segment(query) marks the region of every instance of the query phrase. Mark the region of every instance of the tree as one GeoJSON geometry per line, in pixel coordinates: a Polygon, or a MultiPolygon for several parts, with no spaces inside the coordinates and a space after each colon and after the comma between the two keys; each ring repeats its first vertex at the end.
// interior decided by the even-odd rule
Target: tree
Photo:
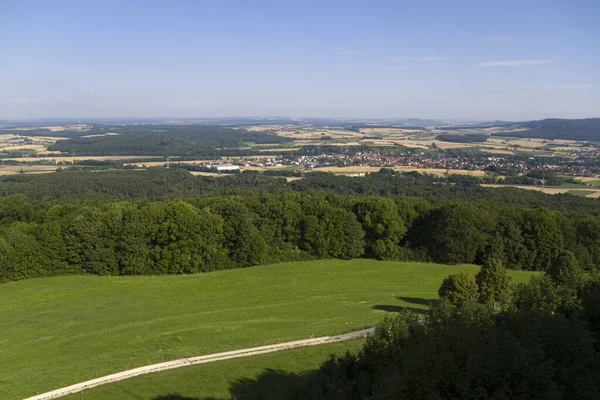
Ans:
{"type": "Polygon", "coordinates": [[[513,301],[516,308],[520,311],[542,315],[553,315],[560,305],[560,296],[557,289],[552,280],[548,275],[537,275],[532,277],[527,284],[522,283],[518,285],[513,295],[513,301]]]}
{"type": "Polygon", "coordinates": [[[473,263],[485,246],[489,227],[493,224],[489,214],[482,208],[476,208],[471,204],[460,203],[445,205],[429,212],[419,221],[417,229],[413,231],[411,242],[423,246],[427,249],[427,253],[434,261],[453,264],[460,263],[473,263]]]}
{"type": "Polygon", "coordinates": [[[502,306],[508,304],[512,293],[512,281],[501,261],[495,258],[491,258],[485,262],[481,268],[480,272],[476,275],[475,280],[478,287],[479,301],[483,303],[492,303],[494,308],[496,308],[496,303],[500,303],[502,306]]]}
{"type": "Polygon", "coordinates": [[[365,233],[366,248],[365,252],[368,257],[373,257],[379,259],[394,259],[397,255],[399,242],[406,232],[404,222],[400,216],[396,204],[391,199],[379,198],[373,198],[360,201],[354,205],[353,210],[365,233]]]}
{"type": "Polygon", "coordinates": [[[464,272],[460,272],[451,275],[444,279],[438,291],[439,296],[446,299],[456,306],[461,306],[468,301],[475,300],[478,298],[478,288],[472,277],[464,272]]]}
{"type": "Polygon", "coordinates": [[[531,269],[544,271],[548,269],[553,261],[564,247],[564,237],[558,225],[556,214],[540,207],[540,209],[532,210],[525,213],[523,232],[526,246],[529,251],[529,256],[527,268],[531,269]]]}
{"type": "Polygon", "coordinates": [[[572,288],[576,288],[580,285],[583,272],[579,265],[578,261],[574,254],[567,250],[563,250],[552,263],[547,271],[548,274],[556,284],[572,288]]]}

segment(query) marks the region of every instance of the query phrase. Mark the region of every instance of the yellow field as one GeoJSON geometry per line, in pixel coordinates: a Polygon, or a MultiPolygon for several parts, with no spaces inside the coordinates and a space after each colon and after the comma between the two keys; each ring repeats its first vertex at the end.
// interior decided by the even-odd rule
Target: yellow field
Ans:
{"type": "Polygon", "coordinates": [[[19,145],[12,145],[0,146],[0,150],[22,150],[24,149],[33,150],[37,152],[42,151],[46,151],[47,149],[47,145],[37,144],[21,144],[19,145]]]}
{"type": "Polygon", "coordinates": [[[54,142],[62,140],[69,140],[69,138],[67,137],[59,137],[41,136],[27,136],[33,140],[39,140],[43,141],[54,142]]]}
{"type": "Polygon", "coordinates": [[[22,169],[26,174],[37,173],[48,173],[55,172],[58,166],[50,165],[34,165],[30,166],[26,165],[0,165],[0,175],[10,175],[19,174],[22,169]]]}
{"type": "Polygon", "coordinates": [[[162,158],[162,156],[75,156],[77,157],[69,156],[46,156],[42,157],[33,157],[11,158],[7,158],[3,160],[10,160],[26,162],[34,162],[39,161],[52,162],[69,161],[96,160],[100,161],[115,160],[138,159],[149,158],[162,158]]]}
{"type": "Polygon", "coordinates": [[[362,128],[360,131],[369,136],[374,135],[380,135],[384,136],[393,135],[400,135],[402,136],[421,133],[427,131],[424,129],[419,129],[417,130],[413,129],[393,128],[385,127],[380,128],[362,128]]]}
{"type": "Polygon", "coordinates": [[[96,134],[80,136],[83,138],[101,137],[106,136],[118,136],[122,135],[120,133],[112,132],[107,132],[109,133],[101,134],[96,134]]]}
{"type": "Polygon", "coordinates": [[[264,152],[271,151],[269,152],[275,151],[284,152],[297,150],[299,148],[295,147],[291,147],[287,148],[261,148],[257,150],[260,151],[264,152]]]}
{"type": "Polygon", "coordinates": [[[202,176],[221,177],[229,175],[227,174],[223,174],[210,172],[196,171],[189,171],[190,173],[191,174],[195,176],[202,176]]]}
{"type": "Polygon", "coordinates": [[[593,177],[578,177],[580,178],[575,177],[576,180],[583,182],[595,181],[600,179],[600,175],[593,177]]]}
{"type": "Polygon", "coordinates": [[[513,151],[497,149],[495,148],[481,148],[480,151],[492,154],[507,154],[514,155],[514,153],[513,151]]]}
{"type": "MultiPolygon", "coordinates": [[[[396,171],[405,172],[418,172],[424,174],[431,174],[440,176],[451,175],[457,175],[484,176],[486,172],[482,171],[458,170],[451,169],[449,170],[445,169],[427,168],[418,168],[407,166],[397,166],[392,168],[396,171]]],[[[314,168],[313,171],[328,172],[336,174],[352,174],[372,172],[377,172],[383,167],[363,166],[348,166],[346,167],[326,167],[314,168]]]]}
{"type": "MultiPolygon", "coordinates": [[[[161,161],[140,162],[130,163],[126,163],[123,165],[136,165],[140,166],[144,165],[148,167],[162,166],[168,163],[164,160],[161,161]]],[[[215,160],[194,160],[186,161],[170,160],[169,163],[172,164],[176,164],[180,163],[185,164],[201,164],[206,163],[215,162],[215,160]]],[[[134,158],[132,157],[127,157],[130,158],[134,158]]]]}
{"type": "Polygon", "coordinates": [[[510,185],[488,184],[483,184],[480,186],[487,187],[497,188],[502,187],[513,187],[521,189],[539,191],[548,194],[558,194],[565,193],[572,190],[580,190],[593,191],[595,192],[584,197],[596,198],[600,197],[600,189],[596,190],[591,187],[586,186],[580,189],[570,188],[552,188],[535,186],[523,185],[510,185]]]}
{"type": "Polygon", "coordinates": [[[454,175],[458,174],[459,175],[480,176],[484,176],[486,175],[485,171],[473,170],[463,170],[449,169],[448,172],[449,175],[454,175]]]}

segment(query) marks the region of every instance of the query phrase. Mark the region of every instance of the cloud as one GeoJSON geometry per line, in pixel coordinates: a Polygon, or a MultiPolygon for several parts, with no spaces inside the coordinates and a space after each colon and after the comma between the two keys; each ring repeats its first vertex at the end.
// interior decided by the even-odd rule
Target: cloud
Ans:
{"type": "Polygon", "coordinates": [[[512,40],[512,37],[507,35],[490,35],[485,37],[485,39],[489,41],[502,42],[506,42],[512,40]]]}
{"type": "Polygon", "coordinates": [[[443,61],[448,59],[447,57],[437,56],[428,56],[426,57],[398,57],[394,58],[394,60],[399,61],[443,61]]]}
{"type": "Polygon", "coordinates": [[[384,69],[389,71],[402,70],[406,70],[410,68],[409,66],[404,65],[401,65],[397,66],[388,66],[384,67],[384,69]]]}
{"type": "Polygon", "coordinates": [[[493,61],[480,63],[473,66],[476,67],[515,67],[522,66],[541,65],[552,64],[556,62],[553,60],[505,60],[503,61],[493,61]]]}

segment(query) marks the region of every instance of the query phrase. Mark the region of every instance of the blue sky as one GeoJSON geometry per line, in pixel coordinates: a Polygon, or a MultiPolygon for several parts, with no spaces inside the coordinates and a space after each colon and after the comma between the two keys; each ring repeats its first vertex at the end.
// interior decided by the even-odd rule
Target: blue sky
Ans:
{"type": "Polygon", "coordinates": [[[236,1],[232,0],[162,1],[51,1],[1,0],[0,5],[0,118],[161,116],[190,117],[271,115],[317,117],[410,117],[488,120],[492,119],[519,120],[552,117],[600,117],[600,1],[510,1],[375,1],[236,1]]]}

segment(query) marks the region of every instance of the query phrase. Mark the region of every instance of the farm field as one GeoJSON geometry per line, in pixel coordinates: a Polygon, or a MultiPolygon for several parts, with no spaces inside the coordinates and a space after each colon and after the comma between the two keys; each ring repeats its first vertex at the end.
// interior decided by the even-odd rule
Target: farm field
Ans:
{"type": "MultiPolygon", "coordinates": [[[[362,346],[365,340],[353,340],[342,343],[335,343],[289,350],[276,353],[218,362],[211,364],[194,366],[142,376],[88,390],[64,397],[65,400],[98,400],[102,399],[141,400],[152,400],[164,396],[176,394],[184,398],[201,399],[226,400],[232,395],[243,393],[250,396],[249,391],[258,389],[250,383],[261,375],[274,371],[297,375],[316,369],[334,353],[342,356],[346,351],[357,352],[362,346]]],[[[272,382],[272,385],[261,386],[260,390],[276,397],[285,398],[286,391],[290,389],[279,382],[272,382]]]]}
{"type": "Polygon", "coordinates": [[[567,193],[580,196],[594,198],[600,197],[600,189],[595,189],[590,186],[580,190],[581,186],[579,185],[563,185],[555,187],[545,187],[530,185],[517,185],[495,184],[481,184],[481,186],[486,187],[496,188],[505,187],[511,187],[528,190],[533,190],[542,192],[548,194],[558,194],[567,193]]]}
{"type": "MultiPolygon", "coordinates": [[[[484,171],[458,170],[454,169],[446,170],[448,169],[430,168],[418,168],[406,166],[402,166],[398,167],[389,167],[397,171],[405,172],[409,172],[413,171],[425,174],[431,174],[439,176],[461,174],[459,175],[482,176],[486,175],[484,171]]],[[[360,166],[356,166],[336,167],[332,166],[330,167],[322,167],[314,168],[313,171],[328,172],[336,174],[362,174],[370,172],[378,172],[382,167],[360,166]]]]}
{"type": "Polygon", "coordinates": [[[586,197],[590,195],[596,194],[598,192],[595,190],[583,190],[573,189],[568,191],[565,193],[577,196],[586,197]]]}
{"type": "Polygon", "coordinates": [[[2,159],[4,160],[18,161],[25,162],[46,162],[50,163],[55,162],[68,162],[88,160],[108,161],[111,160],[122,160],[149,159],[159,159],[163,156],[79,156],[57,155],[51,155],[47,156],[33,157],[9,158],[2,159]]]}
{"type": "MultiPolygon", "coordinates": [[[[377,323],[386,313],[405,307],[424,309],[437,295],[437,290],[444,277],[458,271],[477,272],[478,267],[364,260],[328,261],[288,263],[195,275],[119,277],[75,276],[33,279],[0,285],[0,353],[0,398],[9,400],[22,398],[79,382],[136,367],[179,358],[348,332],[377,323]]],[[[511,272],[516,281],[526,281],[532,273],[511,272]]]]}
{"type": "Polygon", "coordinates": [[[0,165],[0,175],[11,175],[23,173],[50,173],[55,172],[58,166],[54,165],[0,165]]]}
{"type": "MultiPolygon", "coordinates": [[[[465,148],[479,149],[484,152],[494,154],[507,154],[524,153],[534,155],[558,155],[567,156],[575,150],[593,150],[588,142],[574,140],[506,137],[489,136],[487,142],[475,143],[458,143],[436,139],[439,134],[454,134],[458,135],[503,133],[518,132],[523,129],[508,130],[501,128],[467,128],[456,131],[432,127],[420,129],[407,129],[400,127],[385,127],[361,128],[360,133],[344,129],[340,127],[325,127],[319,128],[308,125],[304,126],[291,125],[263,126],[258,125],[243,128],[252,131],[270,131],[279,136],[296,139],[292,146],[297,147],[311,145],[323,145],[322,137],[327,136],[332,139],[325,144],[343,146],[354,146],[370,144],[380,146],[390,146],[399,145],[411,148],[430,149],[434,146],[441,149],[452,149],[465,148]]],[[[293,147],[286,147],[287,151],[293,147]]]]}

